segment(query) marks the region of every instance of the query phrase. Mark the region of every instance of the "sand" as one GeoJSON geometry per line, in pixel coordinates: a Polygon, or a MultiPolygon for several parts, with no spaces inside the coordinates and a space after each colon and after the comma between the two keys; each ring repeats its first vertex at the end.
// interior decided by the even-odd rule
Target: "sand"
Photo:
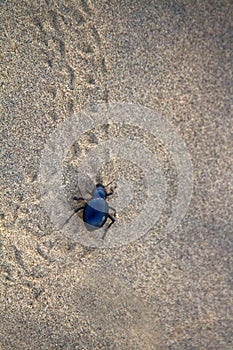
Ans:
{"type": "MultiPolygon", "coordinates": [[[[189,350],[194,349],[229,350],[233,348],[232,323],[232,146],[232,4],[228,1],[188,2],[174,1],[56,1],[1,1],[1,25],[3,29],[2,54],[2,105],[1,122],[3,131],[1,164],[2,174],[1,248],[2,252],[1,349],[150,349],[189,350]],[[159,223],[147,233],[133,242],[113,249],[101,249],[85,246],[58,231],[45,210],[39,184],[39,173],[41,157],[45,144],[56,127],[90,104],[115,102],[138,104],[149,108],[170,121],[185,143],[193,166],[193,194],[185,216],[175,230],[166,234],[162,229],[169,216],[169,203],[174,200],[177,178],[173,161],[169,157],[164,163],[169,165],[166,176],[171,179],[167,194],[168,198],[159,223]]],[[[72,166],[67,166],[65,175],[68,194],[72,197],[72,166]]],[[[120,168],[113,164],[111,168],[103,170],[104,179],[110,182],[120,168]]],[[[93,141],[83,139],[72,153],[78,157],[93,141]]],[[[101,130],[96,130],[96,137],[107,137],[101,130]]],[[[141,142],[153,146],[144,135],[141,142]]],[[[166,159],[166,150],[162,150],[160,157],[166,159]]],[[[118,132],[113,128],[107,136],[118,132]]],[[[131,210],[129,220],[135,214],[131,210]]]]}

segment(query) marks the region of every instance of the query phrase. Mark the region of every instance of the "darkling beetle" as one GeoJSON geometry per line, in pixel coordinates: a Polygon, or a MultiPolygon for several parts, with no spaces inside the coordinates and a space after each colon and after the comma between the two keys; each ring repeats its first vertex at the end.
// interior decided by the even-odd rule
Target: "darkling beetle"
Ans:
{"type": "Polygon", "coordinates": [[[107,197],[113,194],[113,189],[111,193],[107,193],[106,188],[109,184],[106,187],[98,183],[94,188],[91,194],[92,198],[88,199],[81,197],[72,197],[76,201],[83,201],[87,202],[83,206],[76,208],[70,217],[66,220],[65,224],[70,220],[73,215],[83,209],[83,219],[85,227],[89,231],[93,231],[103,227],[109,217],[111,221],[106,228],[102,237],[104,239],[108,230],[115,221],[115,218],[109,214],[109,209],[113,210],[115,217],[116,211],[114,208],[110,207],[106,201],[107,197]]]}

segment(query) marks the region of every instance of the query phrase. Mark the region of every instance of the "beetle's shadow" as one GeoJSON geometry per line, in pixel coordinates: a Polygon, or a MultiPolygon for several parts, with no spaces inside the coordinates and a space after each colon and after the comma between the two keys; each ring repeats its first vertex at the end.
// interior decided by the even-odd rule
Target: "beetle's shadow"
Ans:
{"type": "MultiPolygon", "coordinates": [[[[84,195],[83,191],[84,192],[83,188],[85,188],[85,190],[89,190],[86,184],[82,180],[82,186],[79,185],[80,179],[80,175],[76,167],[70,164],[66,164],[64,167],[63,176],[63,184],[65,191],[66,198],[72,209],[76,209],[77,205],[73,199],[74,196],[81,197],[84,195]]],[[[86,196],[88,195],[88,192],[85,192],[85,197],[86,196]]]]}
{"type": "Polygon", "coordinates": [[[77,173],[77,183],[76,185],[79,192],[83,197],[88,197],[86,196],[91,195],[93,189],[95,185],[95,183],[92,179],[88,174],[83,174],[77,173]]]}
{"type": "MultiPolygon", "coordinates": [[[[101,184],[105,187],[109,185],[115,181],[107,182],[99,171],[96,175],[92,175],[85,173],[86,174],[81,174],[76,167],[70,164],[67,164],[64,169],[63,176],[63,185],[65,189],[66,197],[72,209],[75,209],[77,206],[77,202],[74,201],[74,196],[79,197],[87,198],[87,199],[91,198],[92,192],[96,185],[97,184],[101,184]]],[[[113,187],[116,188],[116,186],[113,187]]]]}

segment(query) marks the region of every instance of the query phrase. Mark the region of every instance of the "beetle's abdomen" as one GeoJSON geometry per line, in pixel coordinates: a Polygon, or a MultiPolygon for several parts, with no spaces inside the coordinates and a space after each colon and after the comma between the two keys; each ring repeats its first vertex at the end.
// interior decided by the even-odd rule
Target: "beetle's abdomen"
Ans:
{"type": "Polygon", "coordinates": [[[83,214],[83,220],[87,229],[87,230],[92,231],[97,229],[103,226],[107,219],[108,215],[109,209],[108,205],[104,199],[100,198],[96,198],[89,201],[88,201],[85,207],[83,214]]]}

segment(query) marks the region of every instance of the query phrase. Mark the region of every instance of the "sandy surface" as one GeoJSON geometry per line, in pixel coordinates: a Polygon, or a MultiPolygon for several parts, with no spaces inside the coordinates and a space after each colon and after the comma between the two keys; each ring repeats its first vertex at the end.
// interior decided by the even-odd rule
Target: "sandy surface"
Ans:
{"type": "MultiPolygon", "coordinates": [[[[3,28],[2,93],[2,110],[3,150],[0,164],[3,171],[1,224],[2,238],[2,263],[3,269],[0,330],[2,349],[154,349],[185,350],[197,349],[226,350],[233,348],[232,281],[232,104],[232,4],[228,1],[189,2],[173,1],[113,1],[57,1],[1,1],[1,24],[3,28]],[[119,102],[138,103],[155,110],[165,118],[170,118],[174,127],[184,140],[191,156],[194,172],[193,194],[186,217],[172,233],[163,236],[158,226],[137,241],[119,248],[103,250],[85,247],[58,234],[44,209],[38,182],[39,166],[43,147],[56,126],[90,103],[119,102]]],[[[113,173],[105,171],[106,180],[114,175],[114,166],[113,173]]],[[[161,217],[166,221],[169,215],[168,209],[161,217]]],[[[170,200],[175,196],[170,185],[170,200]]]]}

